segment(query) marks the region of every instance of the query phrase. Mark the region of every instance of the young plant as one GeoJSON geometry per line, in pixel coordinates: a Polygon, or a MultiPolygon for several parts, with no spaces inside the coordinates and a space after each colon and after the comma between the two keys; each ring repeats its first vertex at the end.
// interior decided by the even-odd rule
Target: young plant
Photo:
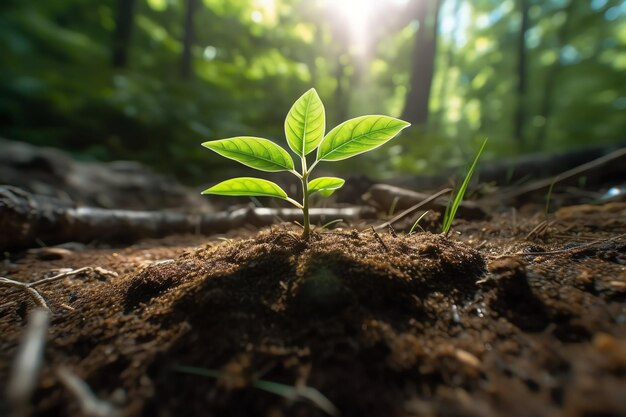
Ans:
{"type": "Polygon", "coordinates": [[[482,153],[487,142],[487,138],[485,138],[466,175],[459,189],[448,205],[445,212],[442,225],[442,233],[446,235],[449,233],[453,221],[456,215],[458,208],[463,200],[465,192],[472,176],[478,161],[482,153]]]}
{"type": "Polygon", "coordinates": [[[300,179],[302,190],[302,202],[291,199],[283,189],[273,182],[259,178],[243,177],[230,179],[217,184],[205,190],[201,194],[208,194],[232,196],[253,196],[276,197],[287,201],[303,211],[303,238],[308,239],[310,234],[309,203],[310,196],[316,192],[326,198],[336,190],[342,187],[345,181],[336,177],[321,177],[310,180],[311,171],[322,161],[339,161],[375,149],[390,140],[410,124],[404,121],[383,115],[371,115],[358,117],[347,121],[337,126],[325,135],[325,112],[323,104],[315,89],[310,89],[293,104],[286,118],[284,125],[288,146],[300,159],[301,169],[297,171],[291,156],[286,150],[268,139],[246,136],[203,142],[203,146],[221,155],[258,170],[271,172],[288,171],[300,179]],[[317,149],[314,161],[309,165],[306,156],[317,149]]]}

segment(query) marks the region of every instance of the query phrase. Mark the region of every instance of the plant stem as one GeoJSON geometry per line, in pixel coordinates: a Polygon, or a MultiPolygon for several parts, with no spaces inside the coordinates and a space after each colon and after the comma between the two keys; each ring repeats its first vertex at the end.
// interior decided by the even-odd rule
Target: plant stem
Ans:
{"type": "Polygon", "coordinates": [[[304,228],[302,237],[304,240],[308,240],[310,236],[310,230],[309,207],[308,179],[308,173],[304,172],[306,173],[302,176],[301,183],[302,181],[303,201],[302,209],[303,213],[303,226],[304,228]]]}

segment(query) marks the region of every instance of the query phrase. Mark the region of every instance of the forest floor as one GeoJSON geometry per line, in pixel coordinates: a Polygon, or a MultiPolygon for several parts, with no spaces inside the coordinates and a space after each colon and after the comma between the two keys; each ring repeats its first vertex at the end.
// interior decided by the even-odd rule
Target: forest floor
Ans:
{"type": "MultiPolygon", "coordinates": [[[[580,205],[563,208],[547,222],[542,214],[500,213],[487,220],[457,222],[448,238],[432,230],[413,234],[375,231],[367,224],[315,232],[309,242],[302,241],[295,225],[281,224],[258,231],[237,230],[225,237],[175,236],[117,248],[93,246],[37,249],[8,257],[0,267],[0,275],[25,283],[89,265],[117,273],[116,277],[98,270],[68,277],[37,287],[52,310],[42,367],[32,402],[36,416],[97,415],[88,399],[95,395],[101,416],[211,416],[319,416],[328,415],[381,417],[402,416],[533,416],[626,417],[626,203],[597,206],[580,205]],[[68,390],[58,370],[68,370],[87,384],[90,390],[68,390]]],[[[0,288],[0,389],[4,390],[34,304],[28,296],[13,288],[0,288]]],[[[9,400],[0,400],[0,415],[9,409],[9,400]]]]}

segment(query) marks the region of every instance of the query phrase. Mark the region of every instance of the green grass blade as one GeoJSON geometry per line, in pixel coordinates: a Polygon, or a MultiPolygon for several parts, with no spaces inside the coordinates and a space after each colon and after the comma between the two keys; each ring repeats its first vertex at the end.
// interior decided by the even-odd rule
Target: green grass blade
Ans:
{"type": "Polygon", "coordinates": [[[551,199],[554,187],[559,177],[558,178],[558,175],[553,178],[547,193],[545,206],[544,213],[544,217],[547,219],[549,212],[551,199]]]}
{"type": "Polygon", "coordinates": [[[458,208],[463,200],[465,193],[477,164],[487,142],[487,137],[483,142],[478,152],[457,193],[451,201],[446,210],[442,226],[442,233],[447,235],[451,228],[452,223],[456,215],[458,208]]]}
{"type": "Polygon", "coordinates": [[[341,218],[339,219],[335,219],[328,222],[321,226],[322,229],[327,229],[331,226],[338,223],[343,221],[343,219],[341,218]]]}
{"type": "Polygon", "coordinates": [[[221,374],[219,371],[213,369],[209,369],[197,367],[179,365],[175,365],[172,369],[178,372],[201,376],[212,378],[219,378],[221,374]]]}
{"type": "Polygon", "coordinates": [[[424,231],[424,229],[420,226],[419,226],[419,222],[430,212],[430,210],[426,210],[424,213],[419,216],[412,226],[409,232],[409,235],[413,234],[416,227],[418,227],[424,231]]]}
{"type": "Polygon", "coordinates": [[[232,138],[210,141],[202,143],[203,146],[227,158],[235,160],[245,165],[259,170],[271,172],[294,170],[294,163],[292,158],[286,150],[268,139],[253,137],[235,137],[232,138]]]}

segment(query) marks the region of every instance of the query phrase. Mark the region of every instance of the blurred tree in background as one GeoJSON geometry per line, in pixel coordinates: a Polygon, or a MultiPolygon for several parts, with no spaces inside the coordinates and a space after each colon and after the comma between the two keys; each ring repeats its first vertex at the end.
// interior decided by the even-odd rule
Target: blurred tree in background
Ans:
{"type": "Polygon", "coordinates": [[[0,5],[0,136],[65,149],[84,159],[135,159],[193,183],[236,168],[200,148],[201,141],[251,133],[283,142],[282,122],[293,100],[313,85],[326,103],[328,126],[364,113],[384,113],[405,118],[417,125],[383,151],[343,165],[345,169],[359,170],[367,160],[373,163],[367,174],[383,176],[398,172],[429,172],[466,161],[476,146],[475,137],[489,135],[491,157],[534,151],[546,151],[622,141],[626,131],[626,0],[142,0],[62,1],[4,0],[0,5]]]}

